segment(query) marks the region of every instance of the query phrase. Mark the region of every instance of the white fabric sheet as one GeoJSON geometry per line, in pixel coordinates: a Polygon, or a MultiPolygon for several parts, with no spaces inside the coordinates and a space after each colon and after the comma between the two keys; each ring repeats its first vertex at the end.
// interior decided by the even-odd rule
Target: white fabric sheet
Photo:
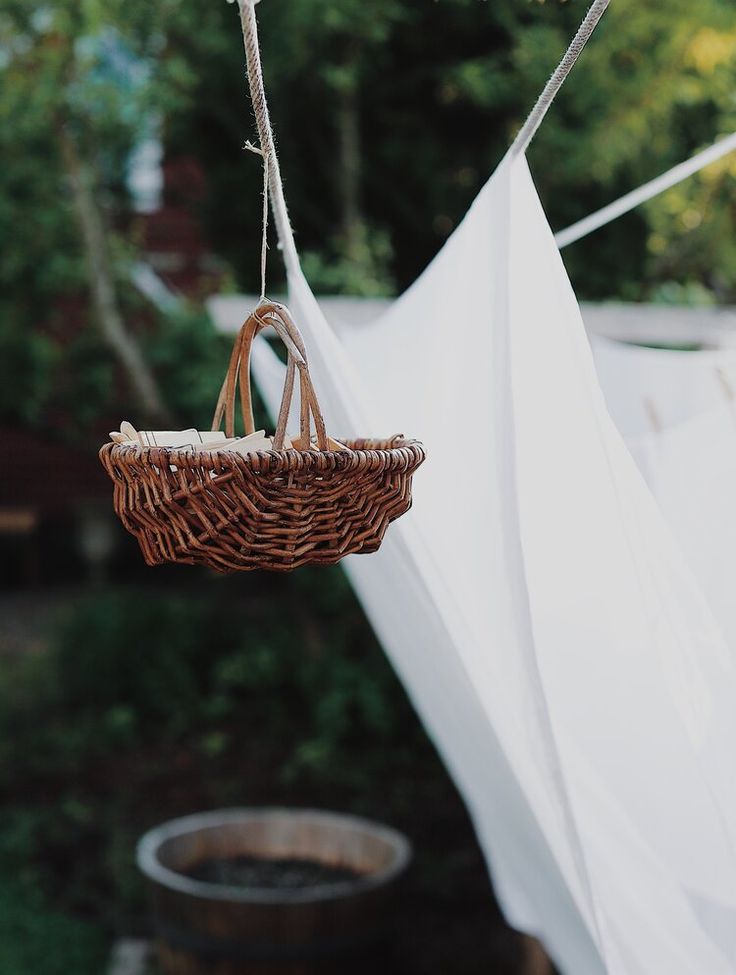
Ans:
{"type": "MultiPolygon", "coordinates": [[[[468,215],[423,276],[374,325],[334,335],[298,270],[290,274],[291,306],[305,335],[318,394],[333,435],[381,435],[402,431],[425,440],[429,458],[415,478],[415,509],[391,527],[379,554],[348,559],[347,570],[367,613],[464,796],[490,863],[497,891],[510,923],[541,937],[565,975],[717,975],[736,971],[732,930],[736,918],[736,784],[731,753],[736,736],[736,673],[720,632],[604,406],[578,308],[523,158],[504,162],[477,198],[468,215]]],[[[273,409],[280,393],[281,368],[264,342],[257,345],[256,378],[273,409]]]]}
{"type": "Polygon", "coordinates": [[[724,633],[732,653],[736,653],[736,406],[731,397],[736,387],[736,354],[732,350],[676,351],[649,349],[614,342],[595,340],[594,345],[596,363],[607,403],[686,557],[724,633]]]}
{"type": "Polygon", "coordinates": [[[728,405],[727,394],[730,388],[736,397],[736,351],[729,349],[713,349],[690,351],[659,349],[633,345],[596,336],[591,340],[595,357],[596,370],[609,409],[618,429],[627,440],[676,426],[699,415],[728,405]]]}

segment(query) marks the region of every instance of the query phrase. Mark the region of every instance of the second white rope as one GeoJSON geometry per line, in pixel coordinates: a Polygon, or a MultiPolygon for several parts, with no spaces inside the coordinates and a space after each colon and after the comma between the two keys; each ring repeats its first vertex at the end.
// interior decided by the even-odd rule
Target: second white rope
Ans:
{"type": "Polygon", "coordinates": [[[604,226],[638,206],[693,175],[711,163],[736,150],[736,133],[732,133],[708,148],[600,209],[554,235],[557,245],[561,249],[604,226]]]}

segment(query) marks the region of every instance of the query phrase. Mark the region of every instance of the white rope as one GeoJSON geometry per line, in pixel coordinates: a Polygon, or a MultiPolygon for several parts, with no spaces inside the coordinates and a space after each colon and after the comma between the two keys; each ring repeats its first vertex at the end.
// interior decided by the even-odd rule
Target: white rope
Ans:
{"type": "Polygon", "coordinates": [[[710,147],[618,199],[554,235],[557,245],[561,249],[609,223],[638,206],[679,183],[711,163],[736,150],[736,132],[720,140],[710,147]]]}
{"type": "Polygon", "coordinates": [[[544,118],[553,101],[576,62],[609,4],[609,0],[594,0],[565,54],[545,86],[533,108],[510,147],[509,154],[513,157],[525,152],[544,118]]]}
{"type": "Polygon", "coordinates": [[[261,289],[259,303],[266,300],[266,279],[268,244],[269,187],[269,170],[268,157],[261,149],[247,140],[244,147],[252,152],[261,156],[263,167],[262,220],[261,263],[261,289]]]}
{"type": "Polygon", "coordinates": [[[299,261],[284,195],[283,186],[265,94],[261,64],[255,8],[256,0],[238,0],[238,4],[246,58],[248,81],[259,136],[260,150],[264,159],[265,177],[268,181],[269,194],[280,247],[282,251],[287,271],[298,272],[299,261]]]}

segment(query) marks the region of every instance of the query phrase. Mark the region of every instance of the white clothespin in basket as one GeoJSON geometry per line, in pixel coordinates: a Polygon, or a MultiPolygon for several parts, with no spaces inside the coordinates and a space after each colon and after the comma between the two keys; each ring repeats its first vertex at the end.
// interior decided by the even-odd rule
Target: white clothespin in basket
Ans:
{"type": "Polygon", "coordinates": [[[141,436],[129,421],[126,420],[121,423],[119,431],[113,431],[109,434],[111,442],[122,443],[128,442],[137,443],[143,446],[144,442],[141,436]]]}
{"type": "Polygon", "coordinates": [[[328,435],[327,439],[328,443],[328,448],[331,450],[339,451],[348,449],[346,445],[328,435]]]}
{"type": "Polygon", "coordinates": [[[260,430],[246,436],[229,439],[223,444],[213,444],[211,448],[215,453],[221,450],[230,451],[241,454],[245,454],[268,450],[272,449],[272,439],[265,436],[265,430],[260,430]]]}
{"type": "Polygon", "coordinates": [[[144,447],[164,447],[181,448],[188,447],[204,449],[214,445],[221,446],[228,441],[223,431],[200,431],[194,428],[176,431],[168,430],[149,430],[139,431],[128,421],[123,421],[119,431],[112,431],[109,435],[112,442],[119,443],[134,443],[144,447]]]}
{"type": "MultiPolygon", "coordinates": [[[[146,447],[190,448],[217,452],[227,450],[244,455],[261,451],[272,451],[274,438],[266,435],[263,429],[242,437],[227,437],[223,431],[200,431],[195,428],[189,428],[181,431],[161,430],[147,430],[139,431],[128,421],[122,421],[120,431],[111,431],[109,435],[112,442],[120,444],[135,444],[146,447]]],[[[298,449],[303,450],[318,450],[317,444],[311,441],[305,444],[299,435],[291,436],[285,435],[282,450],[298,449]]],[[[347,450],[346,446],[333,438],[327,436],[327,450],[347,450]]]]}
{"type": "MultiPolygon", "coordinates": [[[[291,438],[290,446],[299,450],[320,450],[317,444],[313,439],[307,443],[299,436],[291,438]]],[[[346,445],[328,435],[327,436],[327,445],[326,449],[330,451],[343,451],[348,449],[346,445]]],[[[289,438],[285,438],[285,445],[284,449],[288,449],[286,446],[286,442],[289,438]]]]}
{"type": "Polygon", "coordinates": [[[179,431],[165,430],[153,430],[141,431],[140,434],[146,446],[155,447],[179,447],[198,446],[203,443],[202,435],[195,428],[191,428],[179,431]]]}

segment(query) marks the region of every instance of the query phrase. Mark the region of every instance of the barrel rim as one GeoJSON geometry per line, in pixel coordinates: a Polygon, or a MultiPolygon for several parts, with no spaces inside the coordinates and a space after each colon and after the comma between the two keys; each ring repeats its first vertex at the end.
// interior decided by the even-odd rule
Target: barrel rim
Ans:
{"type": "Polygon", "coordinates": [[[309,808],[275,807],[243,807],[195,813],[165,822],[146,832],[138,842],[136,852],[137,865],[146,878],[164,888],[197,898],[251,904],[278,905],[321,902],[365,893],[386,885],[406,870],[412,857],[412,844],[405,835],[387,825],[354,815],[309,808]],[[157,856],[163,843],[199,829],[259,819],[273,815],[285,815],[298,819],[318,820],[327,825],[331,822],[363,829],[386,841],[395,852],[392,863],[380,870],[354,879],[300,889],[247,888],[216,884],[194,879],[165,866],[157,856]]]}

